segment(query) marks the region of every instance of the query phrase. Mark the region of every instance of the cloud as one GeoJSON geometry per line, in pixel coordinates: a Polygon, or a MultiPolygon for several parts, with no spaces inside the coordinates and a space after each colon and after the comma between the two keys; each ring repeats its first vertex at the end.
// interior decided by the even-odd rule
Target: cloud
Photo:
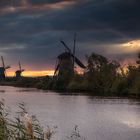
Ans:
{"type": "Polygon", "coordinates": [[[0,51],[5,51],[18,50],[22,50],[26,48],[26,46],[19,44],[3,44],[5,45],[1,44],[0,45],[0,51]]]}
{"type": "Polygon", "coordinates": [[[31,11],[40,10],[55,9],[61,9],[71,5],[75,3],[77,1],[73,0],[56,0],[48,1],[44,0],[46,1],[42,0],[19,0],[21,1],[17,0],[1,0],[0,8],[1,6],[0,12],[3,13],[15,12],[20,11],[24,11],[26,10],[31,11]]]}
{"type": "Polygon", "coordinates": [[[134,58],[137,52],[135,48],[124,47],[124,44],[128,43],[132,41],[140,40],[140,17],[139,19],[140,7],[139,9],[140,2],[137,0],[128,0],[127,2],[124,0],[19,0],[0,0],[0,45],[0,52],[5,54],[10,63],[13,65],[18,58],[22,59],[24,63],[29,63],[26,65],[32,65],[33,70],[34,68],[41,69],[54,68],[57,55],[64,51],[63,47],[59,42],[62,38],[72,49],[73,45],[73,34],[77,31],[77,42],[76,53],[78,57],[84,61],[85,59],[85,54],[89,54],[93,51],[101,54],[106,56],[110,58],[116,58],[121,60],[125,59],[134,58]],[[23,48],[20,46],[24,46],[23,48]]]}

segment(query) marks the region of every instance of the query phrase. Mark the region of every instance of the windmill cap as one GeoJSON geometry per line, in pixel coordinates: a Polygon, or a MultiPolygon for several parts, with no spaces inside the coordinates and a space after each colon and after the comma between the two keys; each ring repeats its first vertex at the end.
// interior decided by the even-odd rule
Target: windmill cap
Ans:
{"type": "Polygon", "coordinates": [[[71,53],[67,52],[65,52],[61,54],[58,56],[58,59],[66,59],[72,57],[71,53]]]}

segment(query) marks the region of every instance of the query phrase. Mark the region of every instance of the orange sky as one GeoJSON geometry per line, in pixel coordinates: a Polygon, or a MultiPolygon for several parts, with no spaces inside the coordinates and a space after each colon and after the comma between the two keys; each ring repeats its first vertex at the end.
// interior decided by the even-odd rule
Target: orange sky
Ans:
{"type": "MultiPolygon", "coordinates": [[[[21,74],[26,77],[26,76],[29,77],[45,76],[48,76],[46,75],[51,76],[54,74],[54,70],[53,69],[47,70],[32,70],[31,68],[27,70],[26,70],[21,74]]],[[[15,76],[15,68],[14,70],[12,69],[8,69],[6,72],[7,76],[11,76],[9,77],[14,76],[15,76]]],[[[82,69],[77,67],[76,70],[79,74],[83,73],[83,70],[82,69]]]]}
{"type": "MultiPolygon", "coordinates": [[[[37,76],[44,76],[49,75],[49,76],[53,75],[54,71],[55,70],[48,70],[44,71],[24,71],[22,75],[25,76],[29,77],[34,76],[32,77],[37,76]]],[[[7,76],[15,76],[15,73],[14,72],[9,70],[8,72],[7,70],[7,76]]]]}

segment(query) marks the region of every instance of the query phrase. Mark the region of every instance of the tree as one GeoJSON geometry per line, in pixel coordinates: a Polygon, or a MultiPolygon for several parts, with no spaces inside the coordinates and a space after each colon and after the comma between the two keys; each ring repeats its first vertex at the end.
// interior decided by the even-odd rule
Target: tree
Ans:
{"type": "Polygon", "coordinates": [[[136,65],[129,65],[128,68],[127,77],[129,89],[129,94],[137,96],[140,96],[140,53],[138,53],[137,60],[136,61],[136,65]]]}
{"type": "Polygon", "coordinates": [[[96,92],[105,92],[103,93],[109,92],[109,89],[110,91],[112,85],[115,80],[115,79],[118,75],[117,70],[120,66],[120,65],[118,62],[114,61],[109,61],[106,57],[93,53],[89,56],[87,56],[87,61],[88,65],[87,67],[87,71],[86,75],[89,82],[90,83],[92,83],[92,87],[98,91],[96,92]]]}

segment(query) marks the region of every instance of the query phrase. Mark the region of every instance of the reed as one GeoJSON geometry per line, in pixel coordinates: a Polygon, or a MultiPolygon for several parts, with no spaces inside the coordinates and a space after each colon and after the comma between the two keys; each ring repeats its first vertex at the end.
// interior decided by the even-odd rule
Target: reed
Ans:
{"type": "MultiPolygon", "coordinates": [[[[56,131],[57,127],[50,128],[48,125],[46,130],[43,129],[35,115],[30,116],[27,111],[24,103],[20,103],[19,106],[20,111],[18,112],[16,112],[16,117],[12,119],[10,118],[12,118],[7,108],[5,107],[4,100],[0,101],[0,140],[51,140],[56,133],[56,131]]],[[[66,139],[71,140],[84,140],[84,138],[80,136],[80,134],[76,126],[74,130],[70,135],[71,136],[66,137],[66,139]]]]}

